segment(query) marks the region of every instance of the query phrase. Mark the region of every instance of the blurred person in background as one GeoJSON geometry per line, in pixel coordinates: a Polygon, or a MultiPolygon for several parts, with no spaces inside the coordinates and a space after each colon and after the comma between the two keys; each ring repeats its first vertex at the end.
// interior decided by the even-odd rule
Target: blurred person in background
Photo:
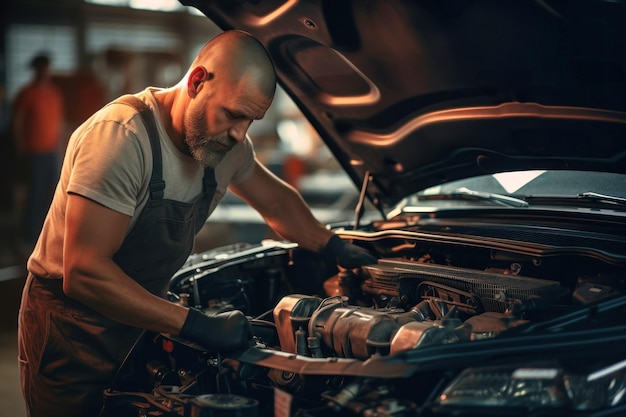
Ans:
{"type": "MultiPolygon", "coordinates": [[[[16,159],[15,144],[11,137],[8,127],[9,107],[6,98],[6,90],[5,85],[0,84],[0,177],[2,180],[0,183],[0,210],[3,212],[9,212],[13,210],[14,206],[14,199],[16,171],[16,159]]],[[[5,239],[9,236],[4,236],[5,239]]]]}
{"type": "Polygon", "coordinates": [[[40,53],[31,60],[30,65],[33,72],[33,79],[18,91],[13,103],[11,126],[16,152],[26,165],[27,196],[19,231],[18,249],[24,257],[33,249],[48,210],[59,175],[59,155],[60,139],[64,121],[64,103],[61,91],[51,80],[51,59],[48,53],[40,53]]]}
{"type": "Polygon", "coordinates": [[[245,32],[229,31],[216,36],[203,47],[182,80],[170,88],[149,87],[137,94],[122,96],[95,113],[72,134],[68,145],[59,183],[40,236],[27,265],[28,275],[21,301],[18,332],[19,359],[22,388],[29,417],[97,416],[103,405],[103,390],[112,383],[115,372],[143,329],[180,336],[216,352],[247,348],[251,334],[250,323],[240,310],[211,315],[164,299],[171,276],[182,266],[192,251],[195,237],[228,188],[256,209],[277,234],[321,255],[335,265],[351,268],[376,262],[376,258],[362,248],[343,240],[315,219],[296,189],[277,177],[258,161],[247,131],[253,121],[263,117],[272,102],[277,82],[273,64],[262,44],[245,32]]]}

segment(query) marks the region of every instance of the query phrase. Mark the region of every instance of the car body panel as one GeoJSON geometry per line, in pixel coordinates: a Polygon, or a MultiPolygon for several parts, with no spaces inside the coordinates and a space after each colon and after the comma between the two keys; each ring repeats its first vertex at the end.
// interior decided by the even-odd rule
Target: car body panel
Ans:
{"type": "Polygon", "coordinates": [[[537,169],[573,169],[624,172],[626,168],[626,148],[622,139],[626,131],[626,57],[621,51],[626,50],[626,7],[623,2],[599,1],[380,1],[346,2],[284,0],[256,2],[184,0],[184,4],[194,6],[224,29],[238,29],[250,32],[264,44],[272,56],[282,86],[296,102],[360,190],[367,173],[373,178],[367,190],[371,199],[388,207],[406,195],[436,184],[472,176],[503,171],[537,169]]]}
{"type": "Polygon", "coordinates": [[[246,312],[254,333],[248,347],[237,352],[218,352],[174,336],[147,332],[139,339],[106,394],[105,417],[133,415],[174,416],[227,415],[226,407],[237,415],[337,417],[620,416],[626,413],[626,131],[626,5],[623,1],[386,0],[338,1],[270,0],[264,1],[182,0],[198,8],[223,29],[247,30],[265,45],[274,61],[280,82],[324,140],[361,194],[338,190],[339,196],[354,200],[354,210],[327,205],[341,223],[327,226],[339,237],[375,255],[378,262],[351,269],[342,268],[325,254],[308,251],[293,243],[269,239],[256,243],[237,243],[193,254],[170,281],[170,300],[211,313],[235,309],[246,312]],[[361,210],[366,196],[377,207],[361,210]]]}

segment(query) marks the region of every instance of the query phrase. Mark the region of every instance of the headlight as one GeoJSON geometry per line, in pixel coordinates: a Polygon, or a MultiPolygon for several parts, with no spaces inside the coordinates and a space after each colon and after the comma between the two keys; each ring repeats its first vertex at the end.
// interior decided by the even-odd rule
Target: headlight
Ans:
{"type": "Polygon", "coordinates": [[[580,373],[572,372],[559,366],[543,365],[534,366],[469,368],[464,371],[443,391],[438,400],[440,406],[490,406],[540,408],[566,408],[578,410],[595,410],[623,404],[626,390],[626,360],[624,360],[596,370],[592,372],[580,373]]]}

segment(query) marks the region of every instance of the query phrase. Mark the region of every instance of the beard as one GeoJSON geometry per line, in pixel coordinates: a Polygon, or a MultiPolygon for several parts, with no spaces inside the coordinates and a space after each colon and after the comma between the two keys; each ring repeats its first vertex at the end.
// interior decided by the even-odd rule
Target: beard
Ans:
{"type": "Polygon", "coordinates": [[[185,137],[184,139],[193,158],[205,167],[214,168],[222,161],[225,156],[238,142],[229,136],[227,132],[222,133],[214,136],[207,136],[208,127],[204,121],[203,115],[197,115],[191,114],[185,123],[185,137]]]}

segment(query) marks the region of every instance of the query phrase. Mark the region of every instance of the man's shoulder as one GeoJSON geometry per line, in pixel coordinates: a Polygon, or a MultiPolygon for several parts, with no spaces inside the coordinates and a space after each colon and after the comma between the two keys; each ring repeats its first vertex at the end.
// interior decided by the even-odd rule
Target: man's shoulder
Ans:
{"type": "Polygon", "coordinates": [[[92,127],[99,125],[107,126],[108,125],[117,126],[137,135],[145,134],[142,121],[137,109],[121,102],[116,99],[106,104],[92,115],[86,122],[87,126],[92,127]]]}
{"type": "Polygon", "coordinates": [[[99,110],[78,127],[72,136],[77,147],[94,146],[100,149],[107,149],[107,153],[125,154],[124,158],[128,158],[132,155],[141,155],[147,151],[150,146],[144,126],[136,111],[125,105],[110,103],[99,110]]]}

